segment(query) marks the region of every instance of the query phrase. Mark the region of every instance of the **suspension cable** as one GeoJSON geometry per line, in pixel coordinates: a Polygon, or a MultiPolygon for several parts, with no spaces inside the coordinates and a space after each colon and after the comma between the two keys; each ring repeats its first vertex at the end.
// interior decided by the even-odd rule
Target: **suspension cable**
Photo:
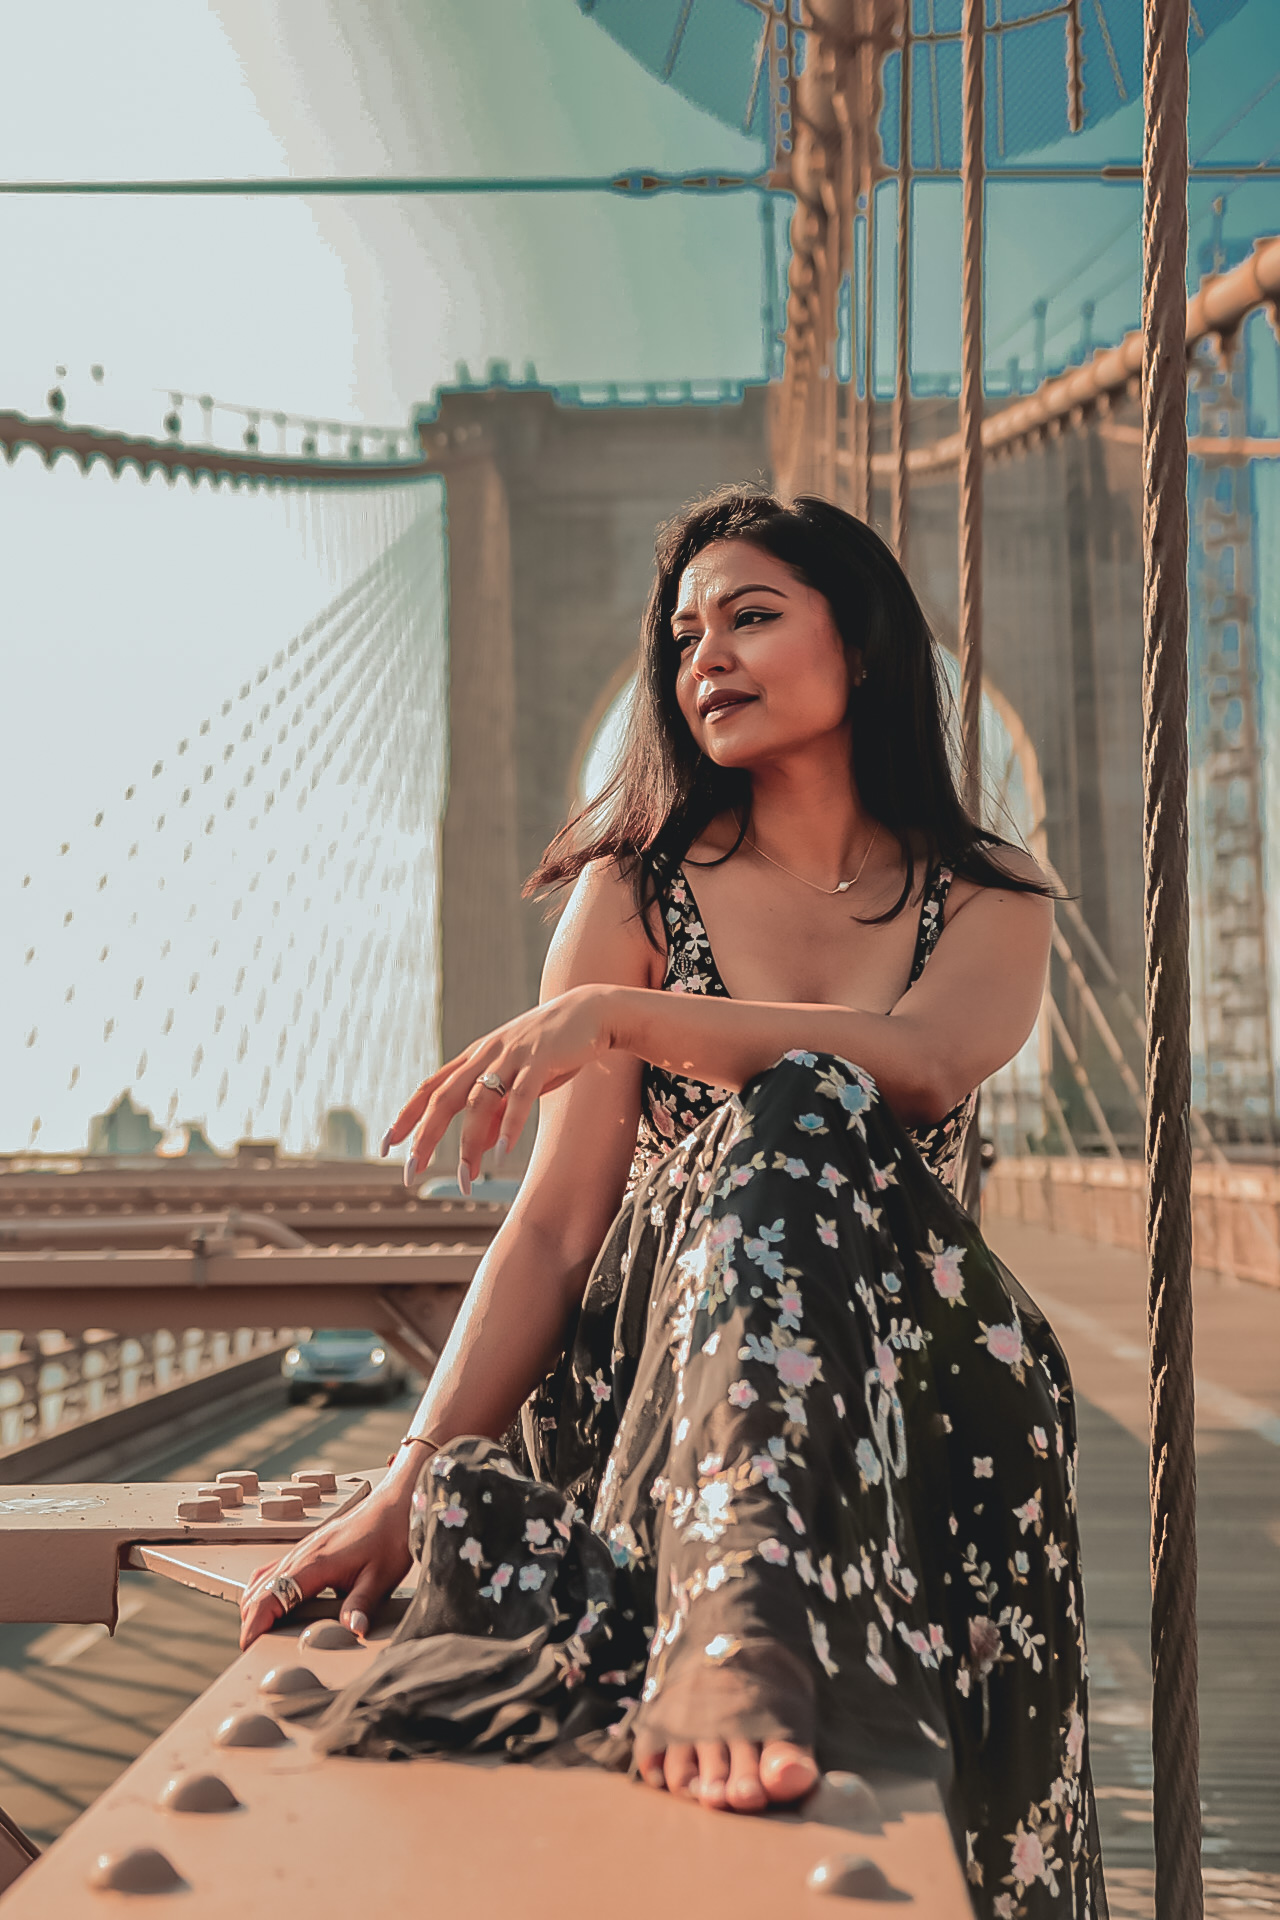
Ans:
{"type": "Polygon", "coordinates": [[[904,9],[900,60],[897,240],[896,378],[892,418],[893,476],[891,499],[891,541],[900,565],[905,569],[908,563],[908,540],[910,381],[911,205],[911,80],[910,71],[912,36],[911,7],[904,9]]]}
{"type": "MultiPolygon", "coordinates": [[[[982,803],[981,770],[983,464],[983,291],[985,139],[984,87],[985,0],[963,0],[963,206],[959,504],[959,649],[961,669],[961,720],[965,808],[973,820],[980,820],[982,803]]],[[[981,1146],[979,1106],[967,1131],[956,1187],[962,1203],[975,1219],[979,1208],[981,1146]]]]}
{"type": "Polygon", "coordinates": [[[1144,911],[1147,1042],[1147,1230],[1149,1278],[1151,1456],[1150,1461],[1152,1612],[1155,1909],[1163,1920],[1203,1920],[1199,1779],[1195,1429],[1191,1269],[1190,1016],[1188,829],[1188,568],[1186,312],[1189,0],[1145,0],[1142,331],[1144,634],[1143,677],[1144,911]]]}

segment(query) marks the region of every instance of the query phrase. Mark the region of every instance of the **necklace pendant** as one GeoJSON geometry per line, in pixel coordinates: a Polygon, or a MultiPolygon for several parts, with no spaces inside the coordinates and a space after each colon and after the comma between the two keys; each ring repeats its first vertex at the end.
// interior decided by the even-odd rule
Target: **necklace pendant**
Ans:
{"type": "Polygon", "coordinates": [[[838,884],[835,891],[839,893],[843,893],[847,891],[852,884],[852,880],[845,880],[838,884]]]}

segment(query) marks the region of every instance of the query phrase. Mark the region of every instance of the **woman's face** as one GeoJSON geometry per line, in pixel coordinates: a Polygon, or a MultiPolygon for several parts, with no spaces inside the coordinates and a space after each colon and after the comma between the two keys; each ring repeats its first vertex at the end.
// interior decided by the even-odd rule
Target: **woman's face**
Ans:
{"type": "Polygon", "coordinates": [[[677,702],[698,748],[719,765],[746,769],[802,750],[832,736],[843,736],[846,752],[850,665],[828,602],[781,561],[746,540],[718,540],[691,560],[681,579],[671,630],[678,655],[677,702]]]}

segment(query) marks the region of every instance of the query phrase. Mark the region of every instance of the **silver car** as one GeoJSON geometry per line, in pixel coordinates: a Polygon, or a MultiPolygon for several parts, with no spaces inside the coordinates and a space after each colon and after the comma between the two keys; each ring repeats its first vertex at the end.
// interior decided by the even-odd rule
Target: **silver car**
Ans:
{"type": "Polygon", "coordinates": [[[346,1390],[370,1395],[381,1400],[392,1400],[408,1386],[408,1375],[404,1362],[386,1345],[380,1336],[368,1330],[320,1329],[287,1350],[282,1360],[282,1375],[288,1383],[289,1402],[300,1402],[319,1390],[333,1393],[346,1390]]]}

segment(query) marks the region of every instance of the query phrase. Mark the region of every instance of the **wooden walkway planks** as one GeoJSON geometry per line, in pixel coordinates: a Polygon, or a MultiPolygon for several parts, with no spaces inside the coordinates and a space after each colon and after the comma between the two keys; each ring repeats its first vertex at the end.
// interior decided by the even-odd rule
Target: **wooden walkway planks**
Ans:
{"type": "MultiPolygon", "coordinates": [[[[1280,1422],[1280,1293],[1196,1275],[1202,1764],[1208,1914],[1280,1913],[1280,1422]]],[[[992,1245],[1049,1315],[1067,1352],[1081,1405],[1081,1514],[1093,1698],[1093,1758],[1103,1824],[1104,1855],[1118,1920],[1151,1915],[1150,1722],[1148,1631],[1145,1271],[1137,1254],[998,1218],[987,1223],[992,1245]]]]}

